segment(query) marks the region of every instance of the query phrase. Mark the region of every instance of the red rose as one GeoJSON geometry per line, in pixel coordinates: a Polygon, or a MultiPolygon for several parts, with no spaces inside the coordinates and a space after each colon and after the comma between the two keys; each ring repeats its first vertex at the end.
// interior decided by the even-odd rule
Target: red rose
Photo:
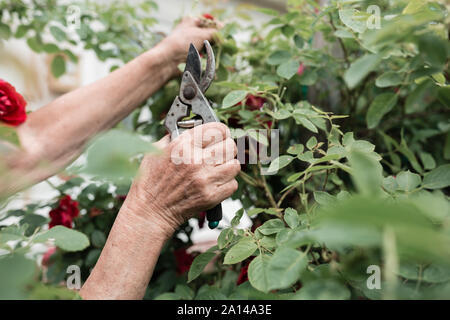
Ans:
{"type": "Polygon", "coordinates": [[[198,221],[198,225],[200,229],[204,227],[204,225],[206,217],[206,212],[202,212],[199,214],[198,221]]]}
{"type": "Polygon", "coordinates": [[[62,225],[68,228],[72,228],[72,223],[73,219],[79,215],[78,201],[73,201],[69,195],[67,195],[60,199],[59,204],[57,208],[53,209],[49,213],[51,220],[49,224],[49,229],[57,225],[62,225]]]}
{"type": "Polygon", "coordinates": [[[27,116],[25,110],[26,106],[26,102],[24,98],[19,94],[11,84],[0,79],[0,121],[13,126],[17,126],[25,122],[27,116]]]}
{"type": "Polygon", "coordinates": [[[248,281],[248,271],[249,263],[246,263],[241,269],[237,280],[236,285],[239,285],[247,281],[248,281]]]}
{"type": "Polygon", "coordinates": [[[174,251],[175,258],[176,262],[176,271],[178,275],[182,275],[183,274],[189,270],[194,258],[191,254],[187,253],[186,249],[185,248],[181,248],[174,251]]]}
{"type": "Polygon", "coordinates": [[[262,109],[263,106],[266,101],[266,99],[262,97],[256,96],[250,94],[250,95],[247,96],[245,104],[247,106],[251,109],[249,110],[258,110],[262,109]]]}
{"type": "Polygon", "coordinates": [[[206,13],[202,15],[205,19],[212,20],[214,20],[214,16],[210,15],[212,14],[206,13]]]}

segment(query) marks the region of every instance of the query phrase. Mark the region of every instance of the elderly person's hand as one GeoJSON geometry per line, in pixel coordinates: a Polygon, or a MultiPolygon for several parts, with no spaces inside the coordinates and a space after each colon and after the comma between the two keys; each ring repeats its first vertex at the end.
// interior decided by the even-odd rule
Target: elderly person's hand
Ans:
{"type": "Polygon", "coordinates": [[[140,173],[133,185],[124,205],[130,208],[131,212],[139,215],[158,226],[169,237],[187,219],[201,212],[211,208],[230,196],[237,190],[238,184],[234,178],[240,172],[240,164],[236,158],[237,148],[228,128],[222,123],[209,123],[187,131],[168,144],[168,136],[160,142],[160,146],[166,144],[160,155],[151,154],[146,156],[141,165],[140,173]]]}
{"type": "Polygon", "coordinates": [[[235,177],[240,172],[240,163],[235,158],[237,151],[236,144],[230,137],[230,130],[222,123],[208,123],[185,132],[169,144],[168,136],[158,143],[162,153],[147,155],[142,162],[140,170],[117,217],[101,255],[95,267],[80,293],[84,299],[142,299],[161,250],[165,242],[182,223],[199,212],[213,207],[231,195],[237,188],[235,177]]]}
{"type": "Polygon", "coordinates": [[[199,17],[200,18],[185,17],[176,27],[169,36],[164,39],[159,45],[167,48],[167,52],[171,52],[169,65],[171,66],[171,71],[174,75],[178,73],[177,66],[181,63],[185,62],[190,43],[193,43],[199,51],[202,49],[204,40],[212,41],[214,35],[218,30],[215,26],[219,28],[222,26],[220,22],[205,24],[204,22],[205,18],[199,17]]]}

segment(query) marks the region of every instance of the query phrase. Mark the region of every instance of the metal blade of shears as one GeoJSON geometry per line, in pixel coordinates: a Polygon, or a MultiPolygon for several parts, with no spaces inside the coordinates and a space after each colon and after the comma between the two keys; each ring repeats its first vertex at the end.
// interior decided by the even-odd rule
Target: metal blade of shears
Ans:
{"type": "Polygon", "coordinates": [[[186,62],[185,70],[183,71],[189,71],[197,83],[197,84],[200,83],[201,75],[201,63],[200,56],[197,50],[193,44],[190,44],[190,45],[186,62]]]}

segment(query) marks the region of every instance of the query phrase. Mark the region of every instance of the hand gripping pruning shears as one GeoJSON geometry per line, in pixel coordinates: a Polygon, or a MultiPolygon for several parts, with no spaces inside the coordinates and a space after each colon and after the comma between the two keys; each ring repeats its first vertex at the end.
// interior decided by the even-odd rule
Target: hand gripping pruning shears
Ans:
{"type": "MultiPolygon", "coordinates": [[[[190,45],[185,68],[182,77],[179,95],[175,99],[167,114],[165,121],[165,126],[169,132],[172,140],[178,137],[184,131],[199,125],[211,122],[220,122],[204,94],[214,79],[215,73],[215,59],[213,51],[209,42],[204,40],[207,57],[206,69],[202,73],[201,61],[199,53],[193,44],[190,45]],[[182,120],[191,114],[191,110],[195,117],[188,120],[182,120]]],[[[207,211],[206,216],[208,222],[208,226],[212,229],[216,228],[222,218],[222,207],[219,203],[217,206],[207,211]]]]}

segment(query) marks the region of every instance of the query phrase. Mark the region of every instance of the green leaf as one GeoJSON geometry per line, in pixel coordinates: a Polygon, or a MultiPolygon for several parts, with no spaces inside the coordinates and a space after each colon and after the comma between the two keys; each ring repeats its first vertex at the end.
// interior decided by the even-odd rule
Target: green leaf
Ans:
{"type": "Polygon", "coordinates": [[[297,155],[301,154],[304,150],[304,146],[301,144],[296,144],[294,145],[289,147],[287,151],[288,153],[293,155],[297,155]]]}
{"type": "Polygon", "coordinates": [[[280,15],[280,12],[276,10],[268,8],[256,7],[255,6],[254,10],[258,11],[267,15],[276,16],[276,17],[280,15]]]}
{"type": "Polygon", "coordinates": [[[297,48],[302,49],[304,45],[304,41],[302,37],[298,35],[295,35],[294,38],[294,42],[297,48]]]}
{"type": "Polygon", "coordinates": [[[388,71],[379,76],[376,80],[376,86],[382,88],[398,85],[402,83],[402,79],[398,72],[388,71]]]}
{"type": "Polygon", "coordinates": [[[232,228],[229,228],[222,230],[218,238],[217,242],[219,249],[223,249],[228,246],[228,244],[232,241],[234,237],[234,233],[232,228]]]}
{"type": "Polygon", "coordinates": [[[396,178],[396,180],[399,190],[409,192],[413,190],[418,186],[419,186],[421,182],[421,178],[419,174],[412,173],[408,170],[409,171],[399,173],[396,178]]]}
{"type": "Polygon", "coordinates": [[[288,226],[293,229],[297,227],[298,226],[300,222],[300,218],[296,210],[292,208],[286,208],[284,214],[284,219],[288,226]]]}
{"type": "Polygon", "coordinates": [[[419,156],[426,170],[431,170],[435,168],[436,167],[436,163],[433,157],[430,153],[425,152],[421,152],[420,151],[419,156]]]}
{"type": "Polygon", "coordinates": [[[375,128],[379,123],[383,116],[392,110],[392,108],[396,105],[397,101],[397,95],[393,93],[382,93],[384,94],[377,95],[369,107],[368,111],[366,115],[366,119],[367,125],[369,129],[375,128]]]}
{"type": "Polygon", "coordinates": [[[431,171],[426,174],[425,175],[423,181],[423,187],[427,189],[438,189],[445,188],[449,186],[450,186],[450,164],[445,164],[447,165],[442,165],[431,171]]]}
{"type": "Polygon", "coordinates": [[[39,53],[42,51],[42,47],[43,45],[41,41],[36,37],[31,38],[27,39],[27,44],[34,52],[39,53]]]}
{"type": "Polygon", "coordinates": [[[286,247],[278,248],[272,257],[269,264],[269,276],[270,274],[269,290],[280,289],[285,289],[297,282],[302,272],[306,268],[308,261],[305,254],[297,250],[286,247]]]}
{"type": "Polygon", "coordinates": [[[7,40],[11,37],[12,33],[10,27],[7,25],[0,22],[0,39],[4,39],[7,40]]]}
{"type": "Polygon", "coordinates": [[[362,20],[362,21],[358,19],[357,15],[359,12],[355,9],[351,8],[353,9],[347,9],[339,10],[339,16],[342,23],[351,29],[355,32],[360,33],[362,33],[367,29],[366,20],[362,20]]]}
{"type": "Polygon", "coordinates": [[[293,60],[289,60],[279,65],[277,69],[277,73],[279,76],[288,80],[292,78],[297,72],[300,65],[298,61],[293,60]]]}
{"type": "Polygon", "coordinates": [[[54,57],[51,64],[51,70],[54,77],[58,78],[63,75],[66,71],[66,63],[64,57],[60,55],[58,55],[54,57]]]}
{"type": "Polygon", "coordinates": [[[248,276],[250,284],[256,289],[265,292],[269,292],[269,284],[271,280],[270,278],[271,276],[269,272],[269,266],[270,258],[266,255],[260,255],[251,261],[248,270],[248,276]]]}
{"type": "Polygon", "coordinates": [[[210,252],[209,251],[202,253],[196,257],[195,258],[192,263],[188,273],[188,283],[192,281],[198,277],[202,272],[207,265],[216,255],[214,252],[210,252]]]}
{"type": "Polygon", "coordinates": [[[356,185],[358,190],[363,194],[370,195],[374,196],[380,194],[383,179],[382,172],[382,168],[379,162],[375,160],[369,155],[360,151],[355,150],[350,153],[348,157],[350,164],[352,168],[352,177],[356,185]]]}
{"type": "Polygon", "coordinates": [[[430,34],[419,37],[419,49],[422,54],[424,54],[426,62],[433,66],[440,68],[445,64],[448,58],[448,46],[447,39],[445,40],[440,37],[430,34]]]}
{"type": "Polygon", "coordinates": [[[427,266],[422,275],[424,281],[431,283],[441,283],[445,282],[450,281],[450,267],[448,266],[440,265],[436,264],[432,264],[428,266],[427,266]]]}
{"type": "Polygon", "coordinates": [[[298,124],[300,124],[306,128],[307,129],[314,133],[318,133],[318,130],[316,126],[309,120],[303,116],[298,114],[294,114],[294,118],[298,124]]]}
{"type": "Polygon", "coordinates": [[[0,259],[0,299],[5,300],[28,299],[27,295],[28,291],[26,287],[32,280],[37,270],[35,261],[29,259],[22,255],[16,254],[9,254],[7,255],[3,255],[0,259]]]}
{"type": "Polygon", "coordinates": [[[28,26],[24,25],[20,25],[17,29],[16,32],[15,37],[21,39],[19,38],[23,38],[30,29],[28,26]]]}
{"type": "Polygon", "coordinates": [[[346,71],[344,75],[344,79],[349,88],[352,89],[356,87],[367,75],[377,67],[381,59],[380,55],[376,54],[367,54],[360,58],[351,64],[350,68],[346,71]]]}
{"type": "Polygon", "coordinates": [[[99,230],[96,230],[92,232],[91,237],[91,242],[94,247],[101,248],[105,245],[106,241],[106,237],[104,233],[103,232],[99,230]]]}
{"type": "Polygon", "coordinates": [[[427,80],[420,83],[414,90],[410,91],[408,96],[405,102],[405,113],[410,114],[422,111],[426,109],[429,104],[433,99],[433,96],[435,92],[434,87],[433,81],[427,80]]]}
{"type": "Polygon", "coordinates": [[[342,284],[332,279],[319,279],[317,280],[308,282],[294,295],[293,299],[304,300],[345,300],[350,299],[351,294],[348,288],[342,284]]]}
{"type": "Polygon", "coordinates": [[[279,219],[273,219],[266,221],[264,224],[257,228],[258,231],[265,235],[269,235],[277,233],[285,228],[284,222],[279,219]]]}
{"type": "Polygon", "coordinates": [[[289,155],[283,155],[277,158],[272,161],[269,167],[268,172],[276,172],[281,169],[285,167],[293,161],[294,157],[289,155]]]}
{"type": "Polygon", "coordinates": [[[314,193],[314,197],[315,201],[321,205],[326,206],[330,206],[335,204],[337,200],[336,197],[333,196],[326,192],[322,191],[315,191],[314,193]]]}
{"type": "Polygon", "coordinates": [[[51,26],[50,29],[49,28],[51,34],[52,34],[56,41],[61,42],[65,40],[66,39],[66,35],[65,32],[58,27],[54,26],[51,26]]]}
{"type": "Polygon", "coordinates": [[[315,84],[318,79],[318,75],[316,71],[310,68],[307,68],[300,77],[299,79],[299,83],[306,86],[310,86],[315,84]]]}
{"type": "Polygon", "coordinates": [[[20,141],[15,127],[3,125],[0,124],[0,140],[2,141],[6,141],[16,146],[20,146],[20,141]]]}
{"type": "Polygon", "coordinates": [[[312,150],[317,144],[317,140],[315,136],[313,136],[307,141],[306,146],[309,150],[312,150]]]}
{"type": "Polygon", "coordinates": [[[154,300],[180,300],[182,299],[180,295],[179,294],[170,292],[165,292],[167,293],[164,293],[155,297],[154,300]]]}
{"type": "Polygon", "coordinates": [[[234,227],[238,226],[242,217],[244,213],[244,209],[242,208],[238,210],[235,215],[231,221],[231,226],[234,227]]]}
{"type": "Polygon", "coordinates": [[[191,300],[194,298],[195,294],[193,290],[191,288],[186,285],[182,284],[178,284],[175,289],[175,294],[178,294],[181,298],[183,300],[191,300]]]}
{"type": "Polygon", "coordinates": [[[236,90],[229,92],[224,98],[222,104],[222,108],[228,108],[234,106],[245,99],[247,95],[248,92],[244,90],[236,90]]]}
{"type": "Polygon", "coordinates": [[[73,252],[76,251],[81,251],[89,246],[89,240],[86,235],[78,231],[67,228],[63,226],[56,226],[43,233],[38,235],[34,238],[35,242],[44,242],[54,238],[55,242],[55,245],[61,249],[65,251],[73,252]]]}
{"type": "Polygon", "coordinates": [[[244,260],[253,254],[257,248],[257,245],[253,239],[248,237],[244,237],[235,244],[226,254],[224,258],[224,264],[234,264],[244,260]]]}
{"type": "Polygon", "coordinates": [[[122,179],[132,179],[137,172],[139,165],[135,159],[133,162],[132,158],[144,153],[149,153],[156,150],[154,146],[149,142],[144,140],[137,134],[118,129],[114,129],[101,136],[94,139],[87,151],[87,165],[78,171],[114,181],[118,181],[122,179]]]}
{"type": "Polygon", "coordinates": [[[279,50],[274,52],[268,57],[267,63],[270,65],[279,65],[288,60],[292,57],[291,53],[288,51],[283,50],[279,50]]]}

